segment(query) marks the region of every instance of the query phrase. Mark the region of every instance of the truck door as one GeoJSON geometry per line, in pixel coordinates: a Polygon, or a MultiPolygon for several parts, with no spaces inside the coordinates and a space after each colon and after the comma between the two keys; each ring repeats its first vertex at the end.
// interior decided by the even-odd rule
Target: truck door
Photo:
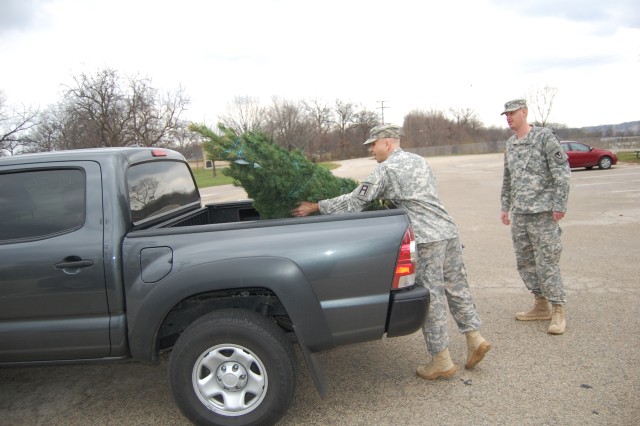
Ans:
{"type": "Polygon", "coordinates": [[[84,359],[106,357],[110,352],[109,329],[109,312],[106,296],[103,254],[103,217],[101,175],[98,163],[87,161],[68,163],[24,166],[0,169],[0,362],[24,362],[46,360],[84,359]]]}

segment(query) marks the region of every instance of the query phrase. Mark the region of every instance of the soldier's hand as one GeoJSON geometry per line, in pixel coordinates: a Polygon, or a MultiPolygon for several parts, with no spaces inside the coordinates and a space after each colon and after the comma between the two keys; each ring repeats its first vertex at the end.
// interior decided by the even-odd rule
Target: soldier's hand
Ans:
{"type": "Polygon", "coordinates": [[[319,207],[317,203],[314,203],[305,201],[301,203],[294,209],[291,212],[292,215],[302,217],[319,211],[319,207]]]}
{"type": "Polygon", "coordinates": [[[500,216],[501,220],[504,225],[508,225],[511,223],[509,217],[509,212],[505,212],[503,211],[500,216]]]}
{"type": "Polygon", "coordinates": [[[559,212],[555,211],[557,212],[553,212],[553,219],[557,222],[561,220],[565,215],[565,213],[563,212],[559,212]]]}

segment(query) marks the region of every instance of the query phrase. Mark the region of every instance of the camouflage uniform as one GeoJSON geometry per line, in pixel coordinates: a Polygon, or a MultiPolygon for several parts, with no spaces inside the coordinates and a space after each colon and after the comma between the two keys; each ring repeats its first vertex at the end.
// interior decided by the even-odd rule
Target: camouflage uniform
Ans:
{"type": "Polygon", "coordinates": [[[431,293],[430,309],[423,330],[429,353],[434,355],[449,347],[449,338],[447,328],[447,300],[452,315],[462,333],[480,328],[480,320],[476,312],[468,285],[457,228],[437,196],[435,179],[429,166],[425,159],[417,155],[396,148],[385,161],[379,163],[370,176],[361,183],[353,192],[330,199],[319,201],[320,213],[325,214],[356,212],[361,211],[373,199],[384,199],[393,200],[407,210],[413,228],[418,249],[416,280],[417,284],[425,286],[431,293]]]}
{"type": "Polygon", "coordinates": [[[507,142],[504,160],[504,172],[501,196],[501,207],[504,212],[511,211],[512,221],[512,238],[515,251],[518,270],[526,286],[534,295],[546,297],[552,304],[564,305],[566,301],[559,264],[562,247],[560,237],[562,232],[558,222],[553,219],[553,212],[566,212],[570,183],[570,170],[566,156],[552,131],[542,127],[533,127],[524,139],[519,140],[514,134],[507,142]]]}

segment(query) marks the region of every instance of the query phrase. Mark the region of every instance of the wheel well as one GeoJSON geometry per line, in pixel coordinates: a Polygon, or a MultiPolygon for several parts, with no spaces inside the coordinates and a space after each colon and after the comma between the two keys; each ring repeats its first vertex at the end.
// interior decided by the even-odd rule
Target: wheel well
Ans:
{"type": "Polygon", "coordinates": [[[178,303],[166,316],[158,332],[156,343],[157,350],[162,351],[170,349],[184,330],[195,320],[206,314],[217,310],[231,308],[240,309],[258,312],[267,317],[271,317],[278,326],[286,333],[293,336],[293,325],[282,304],[276,295],[270,290],[259,288],[250,288],[219,291],[194,295],[178,303]]]}

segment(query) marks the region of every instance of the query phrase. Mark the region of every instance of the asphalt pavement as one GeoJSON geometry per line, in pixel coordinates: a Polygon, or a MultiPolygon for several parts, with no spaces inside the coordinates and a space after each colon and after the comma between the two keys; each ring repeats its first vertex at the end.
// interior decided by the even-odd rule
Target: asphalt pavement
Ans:
{"type": "MultiPolygon", "coordinates": [[[[499,221],[499,197],[502,173],[502,155],[489,154],[473,156],[438,157],[429,159],[437,180],[440,197],[458,225],[474,300],[484,324],[483,334],[494,346],[482,363],[472,370],[463,370],[448,380],[428,381],[416,377],[414,368],[428,360],[421,333],[338,348],[320,354],[327,386],[327,396],[321,400],[299,352],[300,372],[293,404],[279,425],[635,425],[640,424],[640,165],[620,164],[609,170],[573,170],[568,214],[562,222],[564,250],[561,265],[568,297],[566,334],[554,337],[546,333],[547,321],[516,322],[514,312],[530,308],[532,299],[518,276],[508,228],[499,221]]],[[[173,403],[167,380],[167,359],[156,365],[133,362],[113,364],[35,367],[0,369],[0,425],[188,425],[173,403]]],[[[346,160],[333,173],[362,180],[376,165],[371,159],[346,160]]],[[[227,201],[247,198],[242,189],[229,186],[203,189],[204,201],[227,201]]],[[[451,352],[454,362],[463,366],[466,356],[465,337],[456,332],[451,319],[451,352]]]]}

